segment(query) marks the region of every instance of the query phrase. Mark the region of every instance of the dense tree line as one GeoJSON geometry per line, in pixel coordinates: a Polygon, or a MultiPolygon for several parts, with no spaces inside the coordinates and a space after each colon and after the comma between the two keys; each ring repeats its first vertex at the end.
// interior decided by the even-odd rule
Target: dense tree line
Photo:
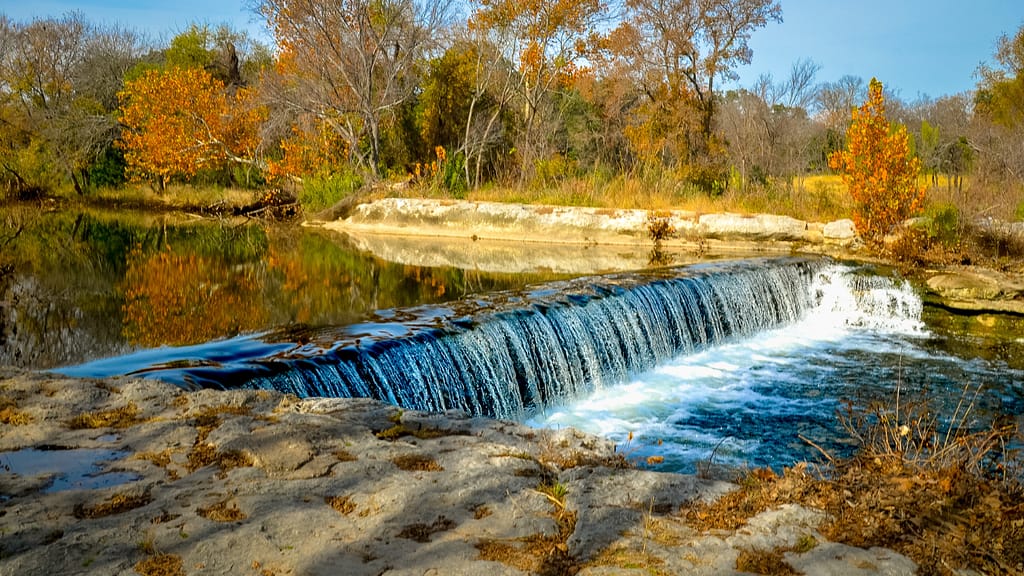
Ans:
{"type": "MultiPolygon", "coordinates": [[[[709,193],[753,186],[793,186],[802,176],[829,170],[828,157],[844,147],[852,111],[868,99],[868,83],[856,76],[818,83],[818,66],[808,59],[795,63],[788,78],[761,77],[736,90],[737,68],[753,57],[747,41],[754,31],[783,17],[778,0],[373,0],[258,0],[253,7],[269,27],[275,45],[267,47],[230,28],[195,25],[158,46],[131,30],[94,23],[79,13],[18,23],[0,14],[0,179],[7,190],[24,196],[68,187],[85,196],[97,188],[139,179],[160,188],[177,181],[253,186],[355,175],[362,181],[409,177],[426,179],[456,194],[492,182],[511,186],[553,182],[595,174],[672,178],[709,193]]],[[[1024,182],[1024,28],[1001,40],[993,62],[979,68],[976,91],[907,103],[886,93],[888,119],[908,127],[911,153],[936,183],[959,190],[966,174],[979,184],[1024,182]]]]}

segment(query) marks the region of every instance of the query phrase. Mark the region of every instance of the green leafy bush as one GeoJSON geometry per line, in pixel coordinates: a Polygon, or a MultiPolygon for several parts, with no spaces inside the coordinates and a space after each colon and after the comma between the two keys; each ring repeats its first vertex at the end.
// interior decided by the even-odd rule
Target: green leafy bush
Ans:
{"type": "Polygon", "coordinates": [[[925,212],[925,228],[930,239],[938,241],[947,246],[953,246],[959,242],[961,230],[960,221],[960,212],[954,204],[937,204],[929,207],[925,212]]]}
{"type": "Polygon", "coordinates": [[[460,199],[464,199],[468,191],[468,185],[465,175],[465,157],[461,152],[452,156],[441,163],[441,172],[440,170],[441,185],[454,197],[460,199]]]}
{"type": "Polygon", "coordinates": [[[306,212],[318,212],[331,206],[359,189],[363,184],[362,176],[353,171],[345,171],[331,174],[311,176],[304,179],[298,198],[301,205],[306,212]]]}
{"type": "Polygon", "coordinates": [[[126,184],[126,170],[127,164],[125,160],[123,151],[113,146],[108,146],[88,168],[89,182],[92,188],[111,187],[118,187],[126,184]]]}

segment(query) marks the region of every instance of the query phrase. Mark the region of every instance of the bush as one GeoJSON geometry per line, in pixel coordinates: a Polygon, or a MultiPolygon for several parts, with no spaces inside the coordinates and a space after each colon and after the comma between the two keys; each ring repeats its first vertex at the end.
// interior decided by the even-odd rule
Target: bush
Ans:
{"type": "Polygon", "coordinates": [[[127,182],[126,175],[127,164],[122,150],[113,146],[108,146],[88,168],[88,177],[91,188],[111,188],[123,186],[127,182]]]}
{"type": "Polygon", "coordinates": [[[558,153],[555,153],[550,156],[536,161],[534,165],[534,177],[532,181],[532,186],[542,188],[554,186],[566,179],[575,177],[579,175],[579,168],[577,162],[558,153]]]}
{"type": "Polygon", "coordinates": [[[878,242],[895,227],[919,212],[924,198],[925,188],[919,185],[920,161],[911,154],[910,139],[903,125],[890,123],[886,118],[882,84],[873,78],[870,84],[868,101],[852,112],[852,122],[847,134],[846,149],[829,155],[829,166],[840,171],[855,204],[854,220],[860,233],[870,242],[878,242]]]}
{"type": "Polygon", "coordinates": [[[687,165],[682,171],[684,180],[702,192],[713,197],[717,197],[725,193],[729,184],[729,173],[727,168],[713,162],[708,161],[687,165]]]}
{"type": "Polygon", "coordinates": [[[464,199],[468,191],[468,185],[465,175],[465,156],[460,152],[447,159],[441,163],[440,183],[443,188],[454,197],[460,199],[464,199]]]}
{"type": "Polygon", "coordinates": [[[952,204],[941,204],[930,206],[925,213],[925,229],[930,239],[941,243],[947,247],[953,247],[959,243],[961,236],[960,213],[957,207],[952,204]]]}
{"type": "Polygon", "coordinates": [[[332,206],[339,201],[355,192],[363,185],[362,177],[354,171],[348,170],[332,174],[311,176],[304,179],[298,198],[299,202],[302,206],[304,211],[311,213],[315,213],[332,206]]]}
{"type": "Polygon", "coordinates": [[[647,219],[647,231],[648,235],[655,244],[659,244],[663,241],[677,236],[677,231],[671,223],[671,218],[666,216],[662,216],[655,214],[650,214],[647,219]]]}

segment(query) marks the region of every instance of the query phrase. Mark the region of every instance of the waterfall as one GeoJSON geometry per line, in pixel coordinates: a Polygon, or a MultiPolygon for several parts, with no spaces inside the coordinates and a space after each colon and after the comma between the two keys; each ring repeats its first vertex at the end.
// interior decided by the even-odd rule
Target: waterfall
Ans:
{"type": "Polygon", "coordinates": [[[299,396],[370,397],[410,409],[437,411],[453,409],[500,418],[523,419],[545,408],[617,383],[678,355],[695,352],[715,344],[797,321],[821,298],[811,290],[818,272],[830,263],[819,259],[785,258],[698,265],[655,273],[593,277],[540,287],[524,295],[501,294],[465,302],[468,313],[455,309],[389,311],[379,322],[351,327],[329,347],[306,349],[246,363],[231,374],[193,369],[188,379],[202,386],[276,389],[299,396]],[[396,325],[394,318],[414,319],[396,325]]]}

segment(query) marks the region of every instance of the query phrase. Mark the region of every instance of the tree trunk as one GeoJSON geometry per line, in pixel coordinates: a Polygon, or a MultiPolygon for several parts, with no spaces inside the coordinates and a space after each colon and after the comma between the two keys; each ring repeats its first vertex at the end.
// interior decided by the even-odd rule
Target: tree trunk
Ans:
{"type": "Polygon", "coordinates": [[[84,196],[84,191],[82,186],[73,170],[70,174],[74,189],[76,193],[80,196],[84,196]]]}

